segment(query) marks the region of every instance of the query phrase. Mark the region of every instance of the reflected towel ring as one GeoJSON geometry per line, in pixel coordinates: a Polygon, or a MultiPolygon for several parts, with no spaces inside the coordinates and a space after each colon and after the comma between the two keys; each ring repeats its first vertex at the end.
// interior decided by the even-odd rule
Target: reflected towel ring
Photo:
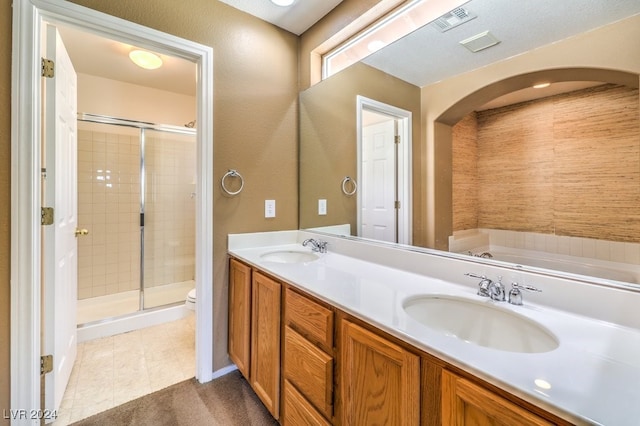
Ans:
{"type": "Polygon", "coordinates": [[[347,176],[343,179],[342,184],[342,190],[345,195],[350,196],[354,195],[356,193],[357,189],[357,184],[355,180],[348,176],[347,176]],[[346,186],[350,181],[353,187],[352,191],[347,191],[346,186]]]}
{"type": "Polygon", "coordinates": [[[226,173],[225,173],[221,180],[221,185],[223,190],[228,194],[233,196],[238,194],[242,191],[244,184],[244,180],[241,174],[237,172],[237,171],[233,169],[228,169],[230,170],[226,173]],[[236,191],[231,191],[226,187],[225,183],[225,179],[229,178],[227,177],[238,177],[240,180],[240,188],[236,191]]]}

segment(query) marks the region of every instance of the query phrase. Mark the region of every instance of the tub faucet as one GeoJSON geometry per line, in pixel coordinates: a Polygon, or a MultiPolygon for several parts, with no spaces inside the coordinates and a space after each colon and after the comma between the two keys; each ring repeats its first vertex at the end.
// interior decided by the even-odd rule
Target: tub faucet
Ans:
{"type": "Polygon", "coordinates": [[[483,258],[493,258],[493,257],[490,252],[477,253],[473,253],[470,251],[468,251],[468,254],[471,256],[483,258]]]}
{"type": "Polygon", "coordinates": [[[327,244],[329,244],[325,241],[317,240],[310,238],[303,241],[302,245],[306,247],[309,244],[313,245],[312,246],[312,251],[322,253],[326,253],[327,251],[327,244]]]}

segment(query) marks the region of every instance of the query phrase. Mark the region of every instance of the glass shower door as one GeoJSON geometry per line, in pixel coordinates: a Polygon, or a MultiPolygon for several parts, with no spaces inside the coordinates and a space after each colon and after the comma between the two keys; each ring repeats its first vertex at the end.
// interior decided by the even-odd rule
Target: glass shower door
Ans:
{"type": "Polygon", "coordinates": [[[140,243],[138,217],[140,193],[139,173],[140,129],[93,122],[78,121],[78,226],[89,230],[89,235],[78,240],[78,323],[83,324],[133,313],[139,309],[140,243]]]}
{"type": "Polygon", "coordinates": [[[195,287],[195,244],[196,170],[196,139],[194,134],[184,134],[166,131],[143,129],[141,140],[141,183],[140,215],[142,255],[141,260],[141,310],[184,301],[189,291],[195,287]]]}

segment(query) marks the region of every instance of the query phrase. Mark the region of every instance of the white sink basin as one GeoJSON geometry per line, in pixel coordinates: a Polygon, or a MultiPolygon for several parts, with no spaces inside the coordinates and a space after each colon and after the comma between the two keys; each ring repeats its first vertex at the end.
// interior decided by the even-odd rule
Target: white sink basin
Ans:
{"type": "Polygon", "coordinates": [[[305,263],[317,260],[320,257],[315,253],[307,251],[289,250],[278,250],[264,253],[260,256],[262,260],[279,263],[305,263]]]}
{"type": "Polygon", "coordinates": [[[403,307],[407,314],[415,320],[428,327],[467,342],[481,346],[509,352],[534,353],[547,352],[556,349],[559,345],[557,338],[544,327],[525,317],[499,307],[489,301],[478,301],[458,297],[438,295],[429,295],[411,298],[404,302],[403,307]]]}

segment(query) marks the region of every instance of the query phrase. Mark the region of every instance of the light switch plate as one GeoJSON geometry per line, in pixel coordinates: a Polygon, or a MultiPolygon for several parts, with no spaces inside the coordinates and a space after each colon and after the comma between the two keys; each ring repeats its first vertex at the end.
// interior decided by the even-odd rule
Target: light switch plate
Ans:
{"type": "Polygon", "coordinates": [[[318,215],[326,215],[327,213],[327,200],[325,199],[319,199],[318,202],[318,215]]]}
{"type": "Polygon", "coordinates": [[[265,218],[274,218],[276,215],[276,201],[274,200],[265,200],[265,218]]]}

